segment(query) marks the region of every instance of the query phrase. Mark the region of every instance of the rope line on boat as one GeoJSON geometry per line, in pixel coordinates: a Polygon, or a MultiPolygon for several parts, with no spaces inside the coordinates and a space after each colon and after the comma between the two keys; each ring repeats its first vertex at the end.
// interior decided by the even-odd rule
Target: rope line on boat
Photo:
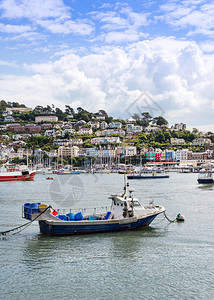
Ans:
{"type": "Polygon", "coordinates": [[[46,209],[37,216],[36,217],[36,218],[24,224],[17,227],[13,228],[9,230],[0,232],[0,235],[5,235],[13,231],[18,230],[18,229],[22,228],[24,229],[22,229],[17,232],[13,233],[13,235],[14,235],[21,232],[22,231],[29,226],[36,220],[44,213],[48,210],[47,209],[51,208],[51,206],[48,206],[46,209]]]}

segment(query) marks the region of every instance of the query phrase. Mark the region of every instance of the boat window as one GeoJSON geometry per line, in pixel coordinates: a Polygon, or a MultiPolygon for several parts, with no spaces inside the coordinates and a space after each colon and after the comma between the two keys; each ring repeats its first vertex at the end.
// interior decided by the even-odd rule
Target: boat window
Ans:
{"type": "Polygon", "coordinates": [[[114,200],[114,205],[116,205],[116,202],[114,200]]]}
{"type": "Polygon", "coordinates": [[[135,206],[140,206],[140,203],[138,201],[134,201],[133,204],[135,206]]]}
{"type": "Polygon", "coordinates": [[[121,206],[123,206],[123,203],[121,203],[121,206]]]}

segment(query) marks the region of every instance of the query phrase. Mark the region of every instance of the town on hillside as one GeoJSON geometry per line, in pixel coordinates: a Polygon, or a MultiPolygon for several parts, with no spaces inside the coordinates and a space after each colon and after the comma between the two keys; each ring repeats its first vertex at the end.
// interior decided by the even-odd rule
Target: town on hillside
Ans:
{"type": "Polygon", "coordinates": [[[39,105],[34,108],[29,108],[24,105],[17,102],[7,102],[1,99],[0,104],[0,163],[10,162],[20,164],[30,164],[35,168],[40,165],[51,168],[72,164],[72,166],[85,169],[90,168],[94,165],[115,166],[119,164],[132,165],[155,163],[169,168],[178,164],[186,166],[194,166],[196,169],[204,164],[212,163],[214,159],[214,133],[210,132],[201,132],[195,128],[191,131],[186,129],[186,124],[180,123],[169,125],[167,120],[162,116],[157,116],[153,118],[148,112],[142,112],[141,115],[135,114],[130,119],[115,119],[107,114],[104,110],[100,110],[94,113],[89,112],[79,106],[76,111],[68,105],[65,105],[65,110],[58,109],[53,105],[44,107],[39,105]]]}

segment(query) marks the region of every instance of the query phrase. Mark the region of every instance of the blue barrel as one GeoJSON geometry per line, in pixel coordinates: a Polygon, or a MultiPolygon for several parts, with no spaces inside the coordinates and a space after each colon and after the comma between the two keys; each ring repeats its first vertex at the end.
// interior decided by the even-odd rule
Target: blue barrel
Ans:
{"type": "Polygon", "coordinates": [[[31,214],[36,213],[40,212],[39,211],[39,207],[38,203],[31,203],[29,207],[30,207],[31,211],[31,214]]]}
{"type": "Polygon", "coordinates": [[[69,220],[75,220],[75,216],[74,213],[69,213],[65,215],[67,216],[69,220]]]}
{"type": "Polygon", "coordinates": [[[69,220],[68,219],[68,216],[64,215],[58,215],[57,217],[62,220],[65,221],[69,220]]]}
{"type": "Polygon", "coordinates": [[[76,216],[74,216],[76,221],[83,220],[83,216],[81,212],[79,212],[74,215],[76,216]]]}
{"type": "Polygon", "coordinates": [[[25,203],[24,206],[24,218],[28,219],[32,219],[30,217],[30,208],[29,210],[30,203],[25,203]]]}

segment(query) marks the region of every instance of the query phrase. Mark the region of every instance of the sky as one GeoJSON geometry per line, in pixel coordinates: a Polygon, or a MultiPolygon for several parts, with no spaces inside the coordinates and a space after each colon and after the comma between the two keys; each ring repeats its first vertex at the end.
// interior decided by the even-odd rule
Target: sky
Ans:
{"type": "Polygon", "coordinates": [[[73,108],[81,107],[92,113],[102,109],[115,118],[129,118],[136,113],[149,112],[153,117],[162,116],[172,125],[181,122],[187,124],[188,130],[195,127],[203,131],[214,131],[214,1],[200,0],[170,0],[166,1],[148,0],[123,1],[75,0],[0,0],[0,100],[22,103],[29,107],[52,105],[65,110],[65,105],[69,105],[73,108]]]}

